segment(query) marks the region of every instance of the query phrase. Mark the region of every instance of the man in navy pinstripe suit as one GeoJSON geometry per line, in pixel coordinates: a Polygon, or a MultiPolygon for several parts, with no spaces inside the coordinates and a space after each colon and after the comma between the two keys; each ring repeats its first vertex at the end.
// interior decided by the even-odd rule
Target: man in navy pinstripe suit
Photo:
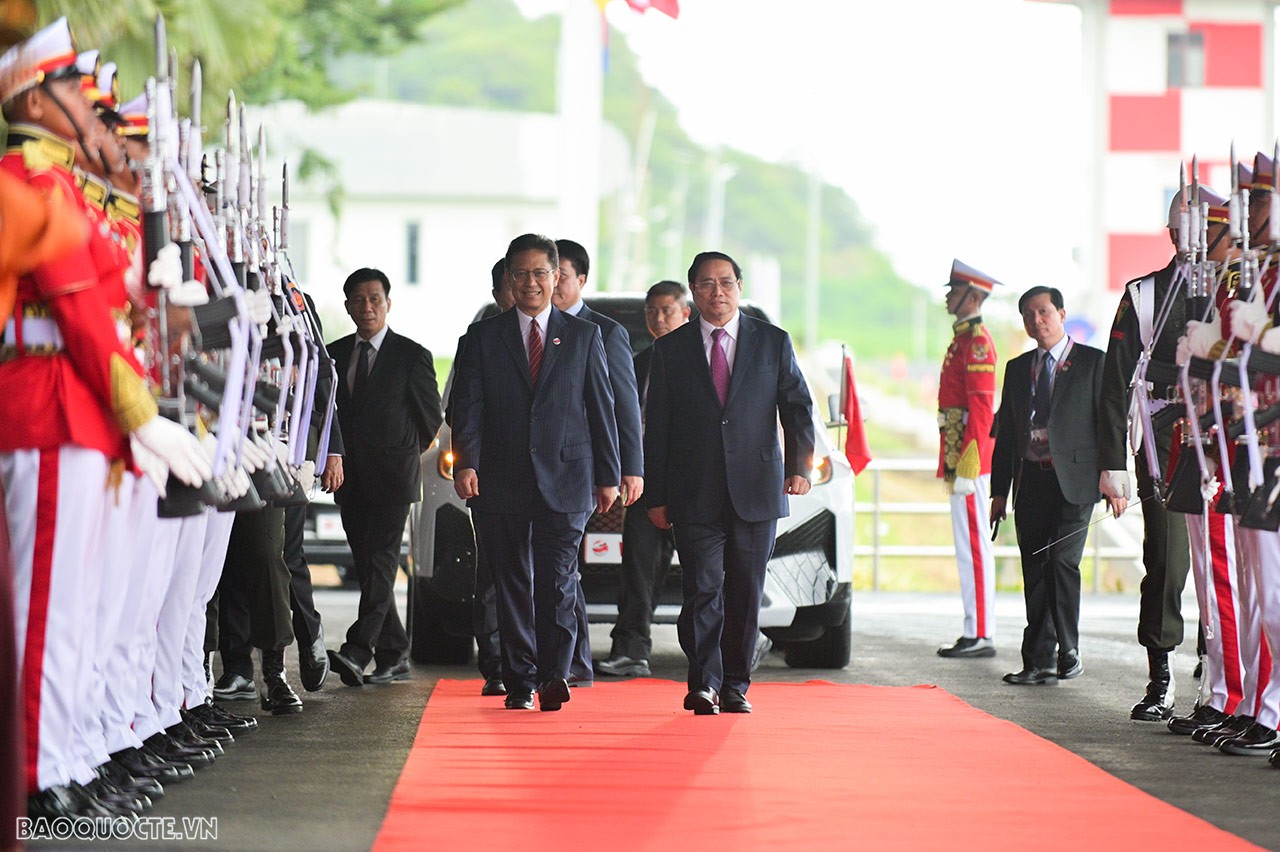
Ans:
{"type": "Polygon", "coordinates": [[[532,709],[535,687],[541,711],[557,710],[569,700],[568,677],[576,638],[577,552],[590,512],[607,510],[616,499],[621,475],[613,396],[599,326],[564,314],[550,304],[558,272],[558,252],[554,240],[530,233],[512,241],[507,252],[507,271],[518,308],[472,324],[456,365],[451,400],[456,491],[470,506],[477,532],[494,572],[503,658],[502,667],[508,709],[532,709]]]}
{"type": "Polygon", "coordinates": [[[766,567],[773,549],[777,519],[789,514],[788,495],[808,493],[815,440],[811,398],[786,331],[743,315],[738,309],[742,283],[741,269],[731,257],[716,251],[696,255],[687,275],[700,317],[655,341],[645,411],[644,450],[647,506],[650,519],[660,529],[672,527],[681,564],[684,601],[678,622],[678,637],[689,662],[686,708],[699,715],[752,712],[747,697],[766,567]]]}

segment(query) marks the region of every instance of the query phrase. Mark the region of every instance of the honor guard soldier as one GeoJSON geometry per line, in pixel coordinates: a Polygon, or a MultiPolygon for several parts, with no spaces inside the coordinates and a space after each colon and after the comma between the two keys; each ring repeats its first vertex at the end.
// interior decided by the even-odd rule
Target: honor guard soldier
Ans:
{"type": "Polygon", "coordinates": [[[997,353],[991,336],[981,321],[981,305],[1000,282],[957,260],[953,262],[946,298],[947,312],[955,317],[954,336],[946,354],[939,381],[938,412],[940,451],[938,477],[944,479],[949,492],[953,532],[964,612],[963,634],[953,645],[940,647],[936,652],[942,657],[965,658],[994,656],[994,604],[995,578],[992,544],[987,535],[988,519],[997,353]]]}
{"type": "Polygon", "coordinates": [[[181,428],[160,418],[153,400],[117,333],[94,260],[102,255],[92,243],[110,240],[108,232],[90,227],[87,206],[71,171],[78,147],[84,153],[92,115],[80,87],[74,41],[64,18],[0,56],[0,104],[10,127],[0,168],[51,198],[74,209],[89,242],[20,278],[14,309],[6,321],[0,359],[0,464],[16,573],[18,635],[27,730],[26,777],[29,813],[38,816],[114,815],[133,811],[127,801],[100,801],[84,788],[98,777],[77,751],[75,730],[91,724],[99,709],[85,702],[99,571],[94,558],[114,465],[144,454],[151,470],[167,469],[188,483],[200,483],[211,471],[197,443],[181,428]]]}

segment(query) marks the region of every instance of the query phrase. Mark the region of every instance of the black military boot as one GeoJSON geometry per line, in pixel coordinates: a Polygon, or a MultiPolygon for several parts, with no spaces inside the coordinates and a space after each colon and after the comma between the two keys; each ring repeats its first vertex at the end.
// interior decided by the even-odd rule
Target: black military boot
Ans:
{"type": "Polygon", "coordinates": [[[1174,682],[1169,663],[1169,652],[1148,649],[1149,671],[1149,681],[1144,698],[1132,708],[1130,716],[1132,720],[1158,722],[1172,718],[1174,705],[1174,682]]]}
{"type": "Polygon", "coordinates": [[[276,651],[261,651],[263,684],[261,696],[261,707],[275,715],[283,715],[301,712],[303,705],[296,693],[287,683],[284,673],[284,649],[276,651]]]}

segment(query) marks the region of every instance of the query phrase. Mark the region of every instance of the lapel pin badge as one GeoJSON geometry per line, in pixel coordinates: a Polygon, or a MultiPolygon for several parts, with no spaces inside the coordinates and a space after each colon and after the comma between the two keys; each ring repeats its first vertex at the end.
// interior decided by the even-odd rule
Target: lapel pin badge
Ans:
{"type": "Polygon", "coordinates": [[[558,337],[552,340],[553,345],[560,345],[561,341],[558,337]]]}

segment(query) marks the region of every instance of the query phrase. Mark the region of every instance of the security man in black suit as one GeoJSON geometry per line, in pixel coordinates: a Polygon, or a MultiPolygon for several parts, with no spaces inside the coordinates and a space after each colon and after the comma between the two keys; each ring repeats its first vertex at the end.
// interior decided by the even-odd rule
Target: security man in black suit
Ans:
{"type": "MultiPolygon", "coordinates": [[[[613,392],[622,475],[620,485],[623,506],[630,506],[642,497],[644,486],[640,406],[630,338],[625,328],[614,320],[592,310],[582,299],[582,290],[586,283],[590,266],[588,253],[582,245],[572,240],[556,240],[559,254],[559,275],[552,297],[552,304],[566,314],[593,322],[600,327],[608,365],[609,377],[613,392]]],[[[580,571],[578,575],[577,614],[579,623],[573,664],[569,680],[571,686],[589,685],[594,677],[585,598],[582,591],[580,571]]]]}
{"type": "Polygon", "coordinates": [[[390,283],[384,272],[366,267],[353,272],[343,285],[347,310],[358,330],[328,347],[338,371],[338,414],[345,444],[344,479],[335,496],[352,553],[361,594],[357,617],[339,651],[329,651],[331,667],[348,686],[404,680],[409,677],[409,640],[395,604],[394,585],[402,539],[410,504],[422,499],[420,456],[433,440],[444,418],[431,353],[413,340],[395,333],[387,325],[390,283]],[[366,677],[363,671],[374,661],[376,669],[366,677]]]}
{"type": "Polygon", "coordinates": [[[815,438],[811,398],[786,331],[740,314],[741,269],[731,257],[719,252],[703,252],[695,257],[687,275],[700,317],[654,342],[646,405],[644,438],[648,510],[651,521],[661,529],[673,527],[682,570],[684,600],[678,623],[679,641],[690,663],[684,708],[698,715],[752,711],[747,698],[766,568],[774,544],[777,520],[789,513],[787,495],[808,493],[815,438]],[[778,422],[783,429],[783,447],[778,443],[778,422]]]}
{"type": "MultiPolygon", "coordinates": [[[[595,670],[601,674],[619,677],[649,676],[652,645],[650,630],[656,601],[672,562],[675,541],[670,530],[657,528],[649,520],[642,504],[627,511],[623,523],[622,551],[617,604],[618,614],[611,634],[612,644],[608,658],[595,663],[595,670]]],[[[684,285],[666,279],[651,286],[646,294],[645,313],[647,330],[655,340],[687,323],[691,314],[684,285]]],[[[636,355],[633,363],[642,410],[645,400],[653,352],[650,345],[636,355]]]]}
{"type": "Polygon", "coordinates": [[[467,501],[496,583],[507,708],[532,709],[535,686],[541,711],[559,710],[569,699],[568,677],[576,640],[577,552],[591,510],[607,511],[616,499],[620,477],[614,402],[599,326],[564,314],[550,304],[559,269],[557,245],[547,237],[528,233],[512,241],[507,251],[507,270],[517,309],[471,324],[458,356],[451,393],[452,437],[455,459],[455,491],[467,501]]]}
{"type": "MultiPolygon", "coordinates": [[[[1024,293],[1018,303],[1027,335],[1037,342],[1037,348],[1010,361],[1006,369],[993,451],[991,520],[993,525],[1006,516],[1007,499],[1013,487],[1016,530],[1021,553],[1028,624],[1022,642],[1023,669],[1003,677],[1011,685],[1043,685],[1079,676],[1083,671],[1078,649],[1080,590],[1080,564],[1093,505],[1100,499],[1097,471],[1098,448],[1096,427],[1105,355],[1101,350],[1071,341],[1063,326],[1066,315],[1062,294],[1055,288],[1036,286],[1024,293]]],[[[1111,503],[1116,515],[1125,508],[1123,501],[1111,503]]]]}

